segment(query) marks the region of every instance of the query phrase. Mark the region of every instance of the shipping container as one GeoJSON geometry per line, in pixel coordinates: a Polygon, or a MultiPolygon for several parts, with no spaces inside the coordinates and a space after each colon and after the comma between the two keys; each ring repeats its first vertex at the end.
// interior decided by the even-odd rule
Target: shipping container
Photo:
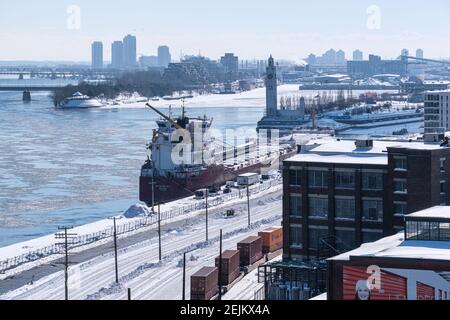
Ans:
{"type": "MultiPolygon", "coordinates": [[[[240,254],[239,250],[228,250],[222,253],[222,267],[220,277],[221,285],[228,285],[238,278],[240,274],[240,254]]],[[[218,269],[219,266],[219,256],[215,260],[215,264],[218,269]]]]}
{"type": "Polygon", "coordinates": [[[211,300],[218,292],[218,268],[214,267],[204,267],[191,276],[191,300],[211,300]]]}
{"type": "Polygon", "coordinates": [[[258,261],[262,258],[262,238],[258,236],[251,236],[238,243],[237,247],[240,252],[240,265],[243,267],[251,265],[258,261]]]}
{"type": "Polygon", "coordinates": [[[248,186],[256,184],[260,182],[260,177],[258,173],[248,173],[240,175],[237,178],[237,184],[241,186],[248,186]]]}
{"type": "Polygon", "coordinates": [[[258,233],[258,234],[262,239],[263,244],[262,246],[262,250],[263,254],[272,253],[282,248],[283,246],[283,231],[282,227],[272,227],[263,231],[258,233]]]}

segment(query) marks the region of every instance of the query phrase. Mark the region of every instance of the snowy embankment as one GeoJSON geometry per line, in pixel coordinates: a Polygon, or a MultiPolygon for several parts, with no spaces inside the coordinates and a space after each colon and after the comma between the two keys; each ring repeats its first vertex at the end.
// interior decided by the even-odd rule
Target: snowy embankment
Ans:
{"type": "MultiPolygon", "coordinates": [[[[259,88],[239,93],[226,95],[222,94],[213,94],[197,95],[192,98],[185,98],[185,104],[188,108],[235,107],[264,107],[266,103],[265,99],[266,89],[264,88],[259,88]]],[[[180,107],[183,101],[179,100],[165,100],[161,99],[157,101],[148,101],[152,106],[159,108],[180,107]]],[[[288,84],[286,85],[282,85],[278,87],[278,91],[281,96],[286,95],[300,95],[299,86],[297,85],[288,84]]],[[[133,103],[118,105],[109,105],[103,108],[119,109],[117,108],[145,108],[145,102],[136,102],[138,103],[133,103]]]]}
{"type": "MultiPolygon", "coordinates": [[[[61,247],[56,244],[62,240],[55,239],[55,234],[1,248],[0,249],[0,268],[7,260],[13,267],[4,269],[0,276],[0,280],[12,276],[29,269],[55,260],[61,257],[61,247]],[[24,261],[13,265],[19,259],[24,261]]],[[[137,204],[133,206],[122,215],[118,217],[117,223],[117,227],[119,238],[123,238],[150,230],[156,228],[157,216],[149,216],[152,210],[144,205],[137,204]]],[[[76,246],[70,252],[79,252],[102,245],[111,241],[113,232],[113,219],[106,219],[97,222],[77,227],[69,232],[77,234],[77,239],[81,239],[85,244],[76,246]]],[[[192,197],[169,203],[161,206],[161,211],[162,223],[169,223],[179,221],[204,213],[204,200],[196,200],[192,197]]],[[[245,201],[245,197],[239,198],[240,194],[238,190],[234,190],[231,194],[217,196],[210,199],[209,204],[210,207],[218,208],[230,206],[245,201]]],[[[265,182],[261,185],[251,186],[251,199],[263,196],[267,194],[281,189],[281,180],[277,179],[273,179],[265,182]]]]}
{"type": "MultiPolygon", "coordinates": [[[[184,252],[187,252],[186,285],[187,298],[189,298],[190,282],[190,276],[203,266],[213,266],[215,257],[219,254],[219,230],[223,228],[223,250],[235,249],[237,242],[250,235],[254,235],[267,227],[281,224],[282,210],[282,197],[280,188],[272,188],[253,197],[251,216],[252,225],[248,228],[246,202],[226,203],[236,209],[236,216],[231,218],[225,218],[218,209],[215,213],[211,212],[209,222],[209,241],[205,242],[205,235],[204,216],[189,216],[179,228],[166,230],[162,237],[162,261],[158,262],[158,238],[154,237],[131,246],[119,249],[119,272],[120,284],[116,284],[114,280],[114,257],[112,249],[99,255],[95,258],[70,267],[69,284],[69,299],[126,299],[127,287],[132,289],[132,299],[181,299],[182,277],[181,261],[184,252]]],[[[64,274],[61,270],[35,282],[0,296],[0,299],[64,299],[64,274]]]]}

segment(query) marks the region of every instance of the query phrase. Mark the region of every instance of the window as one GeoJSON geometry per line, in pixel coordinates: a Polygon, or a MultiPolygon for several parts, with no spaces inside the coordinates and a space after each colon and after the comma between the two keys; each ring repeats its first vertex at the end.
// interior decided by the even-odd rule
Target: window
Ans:
{"type": "Polygon", "coordinates": [[[302,199],[301,195],[291,195],[290,198],[290,214],[291,216],[300,217],[302,216],[302,199]]]}
{"type": "Polygon", "coordinates": [[[301,171],[295,170],[289,170],[289,184],[292,186],[301,186],[301,171]]]}
{"type": "Polygon", "coordinates": [[[352,250],[356,245],[355,237],[356,231],[353,229],[341,229],[337,228],[335,231],[336,242],[336,246],[339,251],[345,251],[352,250]]]}
{"type": "Polygon", "coordinates": [[[362,242],[365,243],[374,242],[380,240],[383,236],[383,234],[381,230],[364,230],[363,228],[362,235],[362,242]]]}
{"type": "Polygon", "coordinates": [[[309,235],[308,240],[309,238],[309,248],[315,250],[319,249],[319,243],[321,239],[328,236],[328,229],[325,227],[310,227],[308,230],[309,235]]]}
{"type": "Polygon", "coordinates": [[[445,194],[445,183],[446,183],[445,181],[441,181],[440,184],[440,192],[441,194],[445,194]]]}
{"type": "Polygon", "coordinates": [[[362,174],[362,179],[363,189],[366,190],[382,190],[383,188],[383,177],[382,173],[364,172],[362,174]]]}
{"type": "Polygon", "coordinates": [[[363,220],[367,221],[371,221],[382,222],[383,220],[383,204],[382,200],[363,200],[363,220]]]}
{"type": "Polygon", "coordinates": [[[301,224],[300,226],[291,226],[290,229],[290,245],[293,246],[298,247],[302,247],[303,245],[303,232],[301,224]]]}
{"type": "Polygon", "coordinates": [[[336,198],[335,201],[335,213],[336,219],[350,219],[354,220],[355,218],[355,200],[353,199],[344,199],[336,198]]]}
{"type": "Polygon", "coordinates": [[[395,170],[403,170],[401,171],[407,170],[407,159],[402,157],[403,158],[395,158],[395,170]]]}
{"type": "Polygon", "coordinates": [[[309,171],[309,187],[322,188],[327,188],[328,186],[328,172],[326,171],[309,171]]]}
{"type": "Polygon", "coordinates": [[[355,176],[354,172],[341,172],[337,171],[335,174],[335,184],[336,188],[353,189],[354,189],[355,185],[355,176]]]}
{"type": "Polygon", "coordinates": [[[397,193],[407,193],[407,182],[408,181],[404,180],[396,179],[398,180],[394,180],[394,192],[397,193]]]}
{"type": "Polygon", "coordinates": [[[328,216],[328,198],[326,197],[317,197],[311,196],[309,199],[309,217],[312,218],[319,218],[326,219],[328,216]]]}
{"type": "Polygon", "coordinates": [[[394,216],[403,216],[407,214],[407,204],[403,202],[394,202],[394,216]]]}

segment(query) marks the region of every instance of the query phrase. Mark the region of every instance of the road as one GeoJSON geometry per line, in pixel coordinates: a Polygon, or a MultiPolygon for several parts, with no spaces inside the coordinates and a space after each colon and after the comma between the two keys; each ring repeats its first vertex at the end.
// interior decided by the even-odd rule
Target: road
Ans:
{"type": "MultiPolygon", "coordinates": [[[[127,288],[132,288],[132,299],[181,299],[181,274],[180,261],[184,251],[188,252],[186,291],[189,293],[189,277],[203,265],[214,265],[214,259],[218,254],[218,240],[219,230],[223,228],[224,238],[224,250],[235,248],[238,241],[270,226],[281,224],[281,190],[277,189],[271,193],[266,193],[260,196],[256,195],[251,201],[251,211],[252,225],[248,229],[247,220],[247,208],[245,200],[225,208],[214,208],[209,211],[210,240],[205,242],[205,215],[201,214],[181,221],[164,224],[162,228],[162,246],[163,260],[158,262],[158,243],[157,230],[153,229],[124,238],[119,240],[119,270],[120,284],[115,284],[114,261],[112,242],[74,254],[69,258],[73,263],[70,274],[69,299],[126,299],[127,288]],[[236,217],[227,219],[220,214],[232,206],[236,211],[236,217]]],[[[0,282],[0,299],[44,299],[55,300],[64,298],[64,277],[62,260],[37,267],[0,282]]]]}

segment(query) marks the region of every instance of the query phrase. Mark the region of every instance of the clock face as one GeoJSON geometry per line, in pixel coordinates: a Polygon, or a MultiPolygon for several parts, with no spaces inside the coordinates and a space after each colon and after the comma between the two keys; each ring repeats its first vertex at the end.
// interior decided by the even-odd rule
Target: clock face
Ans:
{"type": "Polygon", "coordinates": [[[273,75],[271,74],[269,74],[268,77],[268,79],[271,79],[269,80],[273,79],[273,75]]]}

